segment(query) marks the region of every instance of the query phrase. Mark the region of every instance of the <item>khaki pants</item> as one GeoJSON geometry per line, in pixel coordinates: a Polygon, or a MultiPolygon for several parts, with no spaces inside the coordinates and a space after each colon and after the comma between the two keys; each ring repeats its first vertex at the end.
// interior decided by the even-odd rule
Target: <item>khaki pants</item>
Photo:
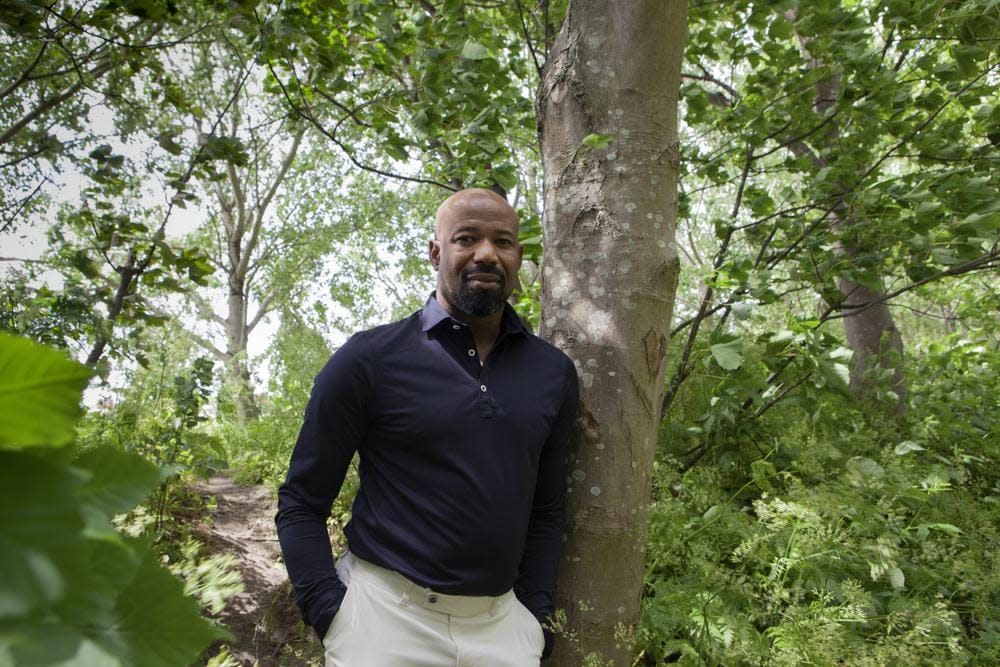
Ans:
{"type": "Polygon", "coordinates": [[[497,597],[460,596],[441,594],[419,586],[395,572],[374,565],[347,553],[337,564],[338,574],[347,587],[347,593],[323,641],[326,652],[326,667],[525,667],[538,665],[544,643],[543,632],[536,618],[509,592],[497,597]]]}

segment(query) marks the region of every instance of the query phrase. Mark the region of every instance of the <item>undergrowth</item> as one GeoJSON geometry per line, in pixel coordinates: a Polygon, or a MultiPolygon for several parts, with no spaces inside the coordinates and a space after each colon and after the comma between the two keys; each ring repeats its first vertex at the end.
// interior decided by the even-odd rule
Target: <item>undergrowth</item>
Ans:
{"type": "Polygon", "coordinates": [[[739,665],[945,665],[1000,664],[1000,583],[994,575],[1000,565],[1000,399],[999,358],[982,345],[956,340],[930,346],[914,363],[921,364],[912,375],[910,408],[903,418],[889,417],[851,401],[826,398],[805,408],[789,401],[756,421],[736,419],[725,431],[712,433],[712,446],[692,465],[681,458],[709,434],[679,423],[667,433],[658,463],[647,550],[646,592],[639,643],[644,664],[739,665]]]}

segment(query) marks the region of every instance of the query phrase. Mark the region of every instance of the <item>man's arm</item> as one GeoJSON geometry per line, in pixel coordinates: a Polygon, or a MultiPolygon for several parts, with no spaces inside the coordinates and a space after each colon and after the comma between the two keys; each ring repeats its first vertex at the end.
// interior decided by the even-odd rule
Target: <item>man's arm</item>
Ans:
{"type": "Polygon", "coordinates": [[[578,380],[573,364],[567,360],[561,405],[548,439],[541,454],[533,506],[517,581],[514,587],[516,596],[543,624],[545,639],[544,658],[551,653],[553,638],[551,631],[544,625],[545,620],[554,610],[555,585],[562,544],[565,486],[565,473],[568,445],[579,402],[578,380]]]}
{"type": "Polygon", "coordinates": [[[367,362],[367,342],[359,335],[355,335],[334,354],[317,377],[305,413],[304,422],[292,454],[288,474],[278,493],[278,512],[275,519],[284,559],[304,621],[313,628],[322,640],[341,604],[346,589],[336,574],[326,522],[334,500],[339,493],[354,453],[362,443],[368,420],[367,407],[372,386],[370,368],[367,362]]]}

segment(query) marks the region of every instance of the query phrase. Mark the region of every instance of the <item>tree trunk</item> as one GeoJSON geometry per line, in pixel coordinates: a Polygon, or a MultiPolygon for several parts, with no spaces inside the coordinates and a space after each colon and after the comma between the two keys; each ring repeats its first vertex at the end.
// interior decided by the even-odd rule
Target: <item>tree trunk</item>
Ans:
{"type": "Polygon", "coordinates": [[[245,424],[259,415],[259,410],[255,400],[246,357],[246,351],[248,339],[247,322],[247,312],[248,302],[245,292],[245,282],[240,275],[229,275],[228,315],[226,321],[226,374],[228,383],[231,389],[237,416],[240,424],[245,424]]]}
{"type": "Polygon", "coordinates": [[[853,393],[860,398],[869,395],[873,389],[869,373],[874,367],[892,372],[891,385],[897,396],[894,406],[897,415],[905,410],[907,388],[903,374],[903,358],[904,348],[901,335],[895,324],[888,306],[884,301],[871,306],[865,306],[885,297],[884,292],[877,292],[841,277],[838,281],[838,288],[846,295],[843,304],[849,313],[856,309],[859,311],[844,318],[845,337],[854,354],[850,368],[850,385],[853,393]]]}
{"type": "MultiPolygon", "coordinates": [[[[873,389],[870,372],[874,367],[892,372],[892,387],[897,396],[893,406],[897,415],[905,410],[907,388],[903,373],[903,341],[887,304],[883,300],[886,294],[882,289],[874,290],[842,277],[837,277],[837,286],[844,296],[842,303],[849,315],[844,319],[845,337],[854,354],[850,368],[850,387],[856,397],[863,399],[871,395],[873,389]]],[[[843,238],[838,242],[835,250],[839,256],[853,263],[853,258],[866,253],[869,249],[849,238],[851,227],[859,222],[846,204],[832,211],[836,228],[842,232],[843,238]]],[[[816,81],[814,108],[821,117],[827,114],[842,95],[842,82],[839,76],[831,75],[816,81]]],[[[800,50],[810,69],[818,68],[823,64],[811,53],[809,40],[797,34],[800,50]]],[[[841,137],[836,121],[827,130],[826,144],[831,147],[836,146],[841,137]]],[[[829,165],[828,156],[822,154],[812,157],[817,168],[829,165]]],[[[796,148],[794,144],[790,147],[796,155],[811,154],[808,149],[796,148]]],[[[796,9],[786,11],[785,17],[794,24],[796,18],[796,9]]],[[[855,186],[844,182],[840,188],[846,192],[855,186]]],[[[873,278],[881,280],[881,273],[873,278]]]]}
{"type": "Polygon", "coordinates": [[[565,632],[559,633],[553,661],[559,665],[580,665],[586,655],[595,654],[616,665],[631,665],[631,637],[639,619],[652,462],[655,450],[669,327],[679,268],[674,239],[678,151],[677,109],[687,7],[683,0],[636,0],[614,4],[601,0],[573,0],[546,64],[538,96],[539,129],[545,177],[543,230],[546,255],[542,280],[542,334],[573,358],[581,379],[581,407],[568,470],[566,541],[560,572],[557,605],[566,615],[565,632]],[[583,140],[593,134],[614,135],[607,147],[588,147],[583,140]]]}

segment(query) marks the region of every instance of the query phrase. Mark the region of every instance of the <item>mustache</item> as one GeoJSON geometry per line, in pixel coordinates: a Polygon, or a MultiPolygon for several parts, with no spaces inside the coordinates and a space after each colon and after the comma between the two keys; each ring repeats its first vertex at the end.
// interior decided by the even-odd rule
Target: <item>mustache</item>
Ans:
{"type": "Polygon", "coordinates": [[[502,268],[497,265],[484,265],[478,264],[473,267],[462,271],[462,276],[464,280],[468,280],[470,275],[474,273],[491,274],[498,276],[502,282],[506,282],[506,275],[502,268]]]}

